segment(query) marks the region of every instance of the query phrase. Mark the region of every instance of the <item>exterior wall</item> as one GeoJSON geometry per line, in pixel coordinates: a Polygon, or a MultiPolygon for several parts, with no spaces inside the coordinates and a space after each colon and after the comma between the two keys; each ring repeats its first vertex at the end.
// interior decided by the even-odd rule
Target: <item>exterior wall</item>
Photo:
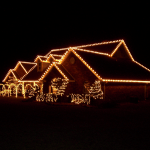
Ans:
{"type": "Polygon", "coordinates": [[[131,59],[128,53],[127,52],[127,51],[123,44],[121,44],[121,45],[118,50],[117,50],[113,56],[114,57],[124,59],[131,59]]]}
{"type": "Polygon", "coordinates": [[[75,53],[70,52],[70,53],[67,57],[62,64],[70,74],[74,77],[75,81],[76,82],[69,83],[68,88],[67,86],[66,92],[69,93],[82,94],[83,92],[83,86],[85,81],[89,81],[91,86],[91,84],[93,84],[96,79],[97,79],[95,75],[80,61],[74,54],[75,53]],[[75,60],[76,61],[72,64],[70,61],[70,59],[73,57],[75,60]]]}
{"type": "Polygon", "coordinates": [[[104,88],[104,84],[103,87],[105,100],[116,101],[118,102],[129,101],[133,98],[138,98],[136,99],[141,100],[150,99],[150,85],[140,84],[135,84],[125,83],[127,84],[119,83],[105,83],[105,91],[104,88]]]}

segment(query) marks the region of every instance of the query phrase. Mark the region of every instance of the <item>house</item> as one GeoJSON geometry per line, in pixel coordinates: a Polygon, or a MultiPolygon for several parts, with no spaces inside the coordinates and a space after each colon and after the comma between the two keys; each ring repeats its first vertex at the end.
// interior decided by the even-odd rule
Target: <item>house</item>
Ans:
{"type": "MultiPolygon", "coordinates": [[[[132,97],[142,100],[146,99],[150,99],[150,70],[138,62],[134,60],[134,59],[123,39],[114,41],[104,42],[66,48],[58,49],[53,49],[48,53],[44,56],[37,56],[33,62],[18,62],[15,68],[10,70],[6,76],[3,81],[8,87],[9,91],[12,91],[11,86],[15,82],[15,93],[17,97],[18,86],[19,88],[21,85],[21,91],[24,96],[28,89],[32,89],[35,87],[39,87],[41,93],[57,93],[57,95],[61,94],[65,96],[72,94],[72,101],[75,100],[80,101],[89,99],[92,97],[99,99],[120,101],[124,101],[128,100],[132,97]],[[13,78],[13,80],[9,81],[9,78],[13,78]]],[[[63,100],[65,101],[65,97],[63,100]]]]}

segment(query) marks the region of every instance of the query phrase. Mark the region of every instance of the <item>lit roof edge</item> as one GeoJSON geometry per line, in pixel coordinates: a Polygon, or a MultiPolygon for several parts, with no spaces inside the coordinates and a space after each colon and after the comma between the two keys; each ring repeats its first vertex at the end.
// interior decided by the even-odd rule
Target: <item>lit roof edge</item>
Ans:
{"type": "MultiPolygon", "coordinates": [[[[150,83],[150,81],[146,81],[136,80],[122,80],[108,79],[102,79],[89,65],[83,60],[84,59],[80,57],[82,56],[79,56],[73,49],[69,49],[87,66],[87,68],[89,68],[98,79],[102,81],[111,82],[121,82],[126,83],[124,82],[128,83],[126,82],[133,83],[150,83]]],[[[139,64],[140,65],[144,67],[143,65],[139,64]]],[[[135,62],[134,60],[133,62],[135,62]]]]}
{"type": "Polygon", "coordinates": [[[26,77],[24,76],[27,76],[37,65],[36,63],[22,78],[20,78],[20,80],[24,80],[22,79],[26,77]]]}
{"type": "Polygon", "coordinates": [[[84,45],[76,46],[66,47],[68,48],[54,49],[50,50],[50,52],[49,52],[44,56],[48,57],[51,53],[51,51],[57,51],[62,50],[66,50],[70,48],[74,48],[72,49],[77,48],[78,48],[82,47],[80,48],[85,47],[94,46],[98,45],[107,44],[120,42],[123,40],[121,39],[122,40],[117,40],[105,42],[96,43],[84,45]]]}
{"type": "Polygon", "coordinates": [[[71,51],[84,63],[82,64],[85,64],[88,69],[92,71],[92,72],[98,79],[102,80],[102,79],[96,72],[96,71],[91,68],[86,62],[87,61],[84,61],[82,57],[76,53],[73,49],[68,49],[71,51]]]}
{"type": "Polygon", "coordinates": [[[6,75],[2,81],[3,82],[5,82],[7,77],[8,77],[8,75],[12,72],[12,68],[11,70],[10,68],[6,75]]]}
{"type": "Polygon", "coordinates": [[[146,81],[136,80],[123,80],[109,79],[102,79],[102,81],[109,82],[117,82],[130,83],[150,83],[150,81],[146,81]]]}

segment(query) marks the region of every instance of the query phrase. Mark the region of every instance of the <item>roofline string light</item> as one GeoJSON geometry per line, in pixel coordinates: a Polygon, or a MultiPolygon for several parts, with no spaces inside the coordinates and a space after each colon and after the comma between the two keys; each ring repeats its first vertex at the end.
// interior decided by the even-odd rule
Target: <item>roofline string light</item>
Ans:
{"type": "Polygon", "coordinates": [[[24,70],[25,72],[26,74],[27,72],[27,71],[21,63],[20,64],[24,70]]]}
{"type": "Polygon", "coordinates": [[[116,47],[113,51],[110,56],[112,57],[114,54],[116,52],[123,42],[122,40],[116,47]]]}
{"type": "Polygon", "coordinates": [[[5,82],[6,78],[8,77],[12,70],[13,69],[9,69],[9,70],[2,82],[5,82]]]}
{"type": "Polygon", "coordinates": [[[39,58],[41,62],[47,62],[43,60],[39,57],[45,57],[47,61],[47,56],[45,56],[37,55],[37,56],[34,60],[34,62],[36,62],[38,58],[39,58]]]}
{"type": "MultiPolygon", "coordinates": [[[[141,64],[134,60],[127,46],[124,41],[125,40],[118,40],[114,41],[105,42],[90,44],[78,46],[67,48],[56,49],[52,49],[47,55],[43,56],[38,55],[35,60],[37,60],[39,58],[42,62],[45,62],[49,63],[48,60],[48,58],[52,57],[55,61],[58,60],[53,57],[56,56],[60,56],[61,58],[62,59],[58,59],[60,65],[62,63],[64,59],[68,56],[69,52],[72,51],[87,67],[88,68],[90,69],[97,78],[103,81],[112,82],[129,82],[146,83],[150,83],[150,81],[131,80],[119,80],[107,79],[103,79],[86,63],[81,56],[76,53],[76,51],[81,51],[93,53],[97,54],[106,55],[110,57],[112,57],[114,55],[121,45],[122,43],[124,46],[128,53],[131,58],[132,61],[145,69],[150,72],[150,69],[147,68],[141,64]],[[116,43],[119,42],[116,47],[112,52],[110,55],[107,53],[98,52],[90,50],[84,49],[81,48],[84,47],[94,46],[106,44],[116,43]],[[51,54],[51,52],[60,51],[64,51],[62,50],[66,50],[65,54],[61,55],[53,54],[51,54]],[[42,61],[43,60],[39,57],[42,57],[47,58],[46,61],[42,61]]],[[[18,65],[20,64],[22,68],[23,68],[26,73],[19,81],[20,82],[29,82],[27,81],[21,81],[24,77],[32,71],[37,65],[37,63],[23,62],[19,61],[14,69],[10,69],[7,74],[3,81],[4,82],[10,73],[17,69],[18,65]],[[32,64],[36,64],[27,72],[27,71],[23,65],[22,63],[32,64]]],[[[57,68],[58,66],[53,62],[48,68],[42,75],[41,78],[36,81],[37,82],[38,82],[45,77],[49,70],[54,66],[55,66],[60,73],[63,72],[58,68],[57,68]]],[[[16,77],[14,73],[11,73],[15,76],[13,77],[16,77]]],[[[62,75],[66,77],[64,74],[62,75]]],[[[33,82],[35,82],[34,80],[33,82]]]]}
{"type": "Polygon", "coordinates": [[[93,71],[95,70],[91,68],[83,59],[82,57],[81,59],[81,55],[80,57],[73,49],[69,49],[83,62],[87,67],[87,69],[88,67],[99,80],[103,80],[102,79],[96,72],[97,71],[93,71]]]}
{"type": "Polygon", "coordinates": [[[122,40],[125,47],[130,56],[132,60],[133,62],[134,60],[134,59],[129,50],[127,46],[124,41],[125,40],[122,40]]]}
{"type": "Polygon", "coordinates": [[[69,48],[63,48],[59,49],[53,49],[48,53],[44,56],[48,57],[51,53],[51,52],[56,51],[67,50],[69,48]]]}
{"type": "Polygon", "coordinates": [[[50,60],[50,56],[55,62],[56,59],[52,56],[54,55],[50,54],[49,57],[48,56],[46,60],[47,62],[49,58],[50,60]]]}
{"type": "MultiPolygon", "coordinates": [[[[134,80],[122,80],[108,79],[102,79],[90,66],[78,55],[75,51],[71,49],[78,58],[91,70],[96,76],[97,77],[99,77],[97,78],[103,81],[110,82],[124,82],[137,83],[150,83],[150,81],[146,81],[134,80]]],[[[148,70],[150,71],[149,68],[148,70]]],[[[133,62],[135,62],[134,60],[133,62]]],[[[139,63],[139,65],[140,65],[140,64],[139,63]]],[[[143,65],[143,67],[144,67],[144,66],[143,65]]]]}
{"type": "Polygon", "coordinates": [[[87,52],[98,54],[110,56],[108,53],[104,53],[95,51],[83,49],[73,49],[75,50],[87,52]]]}
{"type": "Polygon", "coordinates": [[[26,73],[27,72],[25,68],[24,69],[23,64],[22,66],[20,61],[19,60],[15,68],[14,67],[15,72],[16,70],[19,66],[20,65],[25,72],[26,73]]]}
{"type": "Polygon", "coordinates": [[[13,73],[14,69],[10,69],[6,75],[2,82],[5,82],[7,78],[10,74],[11,72],[17,81],[17,78],[15,74],[13,73]]]}
{"type": "MultiPolygon", "coordinates": [[[[24,77],[30,70],[27,72],[27,71],[22,64],[22,63],[31,64],[35,64],[36,66],[36,63],[31,62],[19,61],[18,62],[14,69],[10,69],[6,75],[2,82],[6,82],[5,81],[9,75],[10,74],[10,70],[11,72],[16,71],[16,70],[19,65],[20,64],[23,69],[24,70],[26,74],[25,73],[24,77]]],[[[13,72],[14,77],[17,79],[17,78],[13,72]]],[[[21,80],[23,78],[22,76],[21,80]]]]}
{"type": "Polygon", "coordinates": [[[138,62],[134,60],[134,62],[145,69],[150,72],[150,69],[149,69],[138,62]]]}
{"type": "Polygon", "coordinates": [[[18,80],[16,76],[12,70],[12,73],[14,76],[16,80],[18,80]]]}
{"type": "Polygon", "coordinates": [[[66,76],[59,68],[56,64],[55,62],[54,65],[56,68],[62,75],[65,79],[69,80],[66,76]]]}
{"type": "Polygon", "coordinates": [[[53,49],[48,53],[44,56],[47,56],[47,58],[49,54],[54,51],[66,50],[70,48],[72,48],[72,49],[85,47],[94,46],[106,44],[117,43],[117,42],[121,42],[123,40],[115,40],[113,41],[103,42],[91,44],[84,45],[78,46],[74,46],[65,48],[57,49],[53,49]]]}
{"type": "Polygon", "coordinates": [[[123,40],[116,40],[114,41],[102,42],[98,43],[90,44],[78,46],[74,46],[77,48],[84,47],[95,46],[99,45],[108,44],[120,42],[123,40]]]}
{"type": "Polygon", "coordinates": [[[42,75],[41,78],[38,79],[39,81],[44,79],[44,78],[48,72],[52,69],[53,65],[53,62],[48,68],[42,75]]]}
{"type": "Polygon", "coordinates": [[[67,50],[65,53],[59,61],[59,64],[61,64],[65,58],[67,55],[68,57],[68,55],[70,51],[68,48],[68,52],[67,50]]]}
{"type": "Polygon", "coordinates": [[[22,79],[29,74],[37,65],[36,63],[28,72],[29,73],[25,74],[21,79],[20,77],[20,80],[24,80],[22,79]]]}
{"type": "Polygon", "coordinates": [[[102,79],[102,81],[109,82],[122,82],[127,83],[125,82],[134,83],[150,83],[150,81],[146,81],[134,80],[123,80],[109,79],[102,79]]]}

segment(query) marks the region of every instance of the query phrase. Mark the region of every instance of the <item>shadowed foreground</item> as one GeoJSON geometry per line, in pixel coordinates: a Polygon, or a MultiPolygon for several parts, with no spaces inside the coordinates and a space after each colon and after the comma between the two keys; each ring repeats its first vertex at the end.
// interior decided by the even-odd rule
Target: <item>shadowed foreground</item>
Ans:
{"type": "Polygon", "coordinates": [[[149,149],[150,145],[150,105],[150,101],[144,101],[137,104],[128,103],[119,105],[115,108],[109,108],[87,107],[71,105],[70,106],[50,105],[44,103],[30,102],[22,102],[22,99],[0,97],[0,149],[21,150],[53,150],[57,149],[64,150],[80,150],[87,149],[98,150],[103,149],[120,150],[149,149]]]}

